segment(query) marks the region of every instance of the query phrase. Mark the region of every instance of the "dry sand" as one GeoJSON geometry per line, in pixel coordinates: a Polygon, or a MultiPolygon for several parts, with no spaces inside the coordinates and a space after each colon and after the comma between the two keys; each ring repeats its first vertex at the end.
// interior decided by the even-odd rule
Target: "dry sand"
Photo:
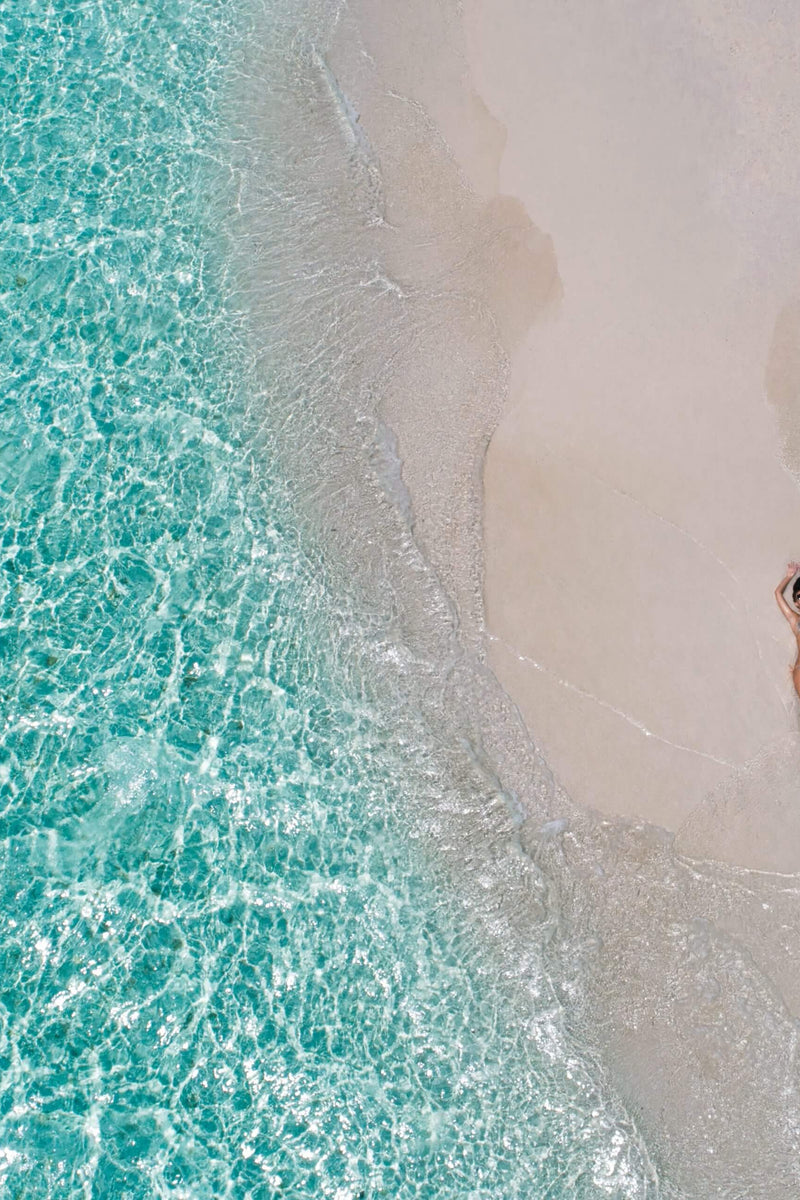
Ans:
{"type": "Polygon", "coordinates": [[[489,110],[508,129],[499,187],[521,198],[533,220],[552,237],[563,293],[559,309],[533,326],[513,363],[511,402],[492,440],[485,467],[485,596],[492,665],[571,796],[605,814],[641,817],[679,832],[693,854],[784,871],[800,869],[800,759],[796,747],[798,711],[789,675],[794,641],[771,596],[787,559],[800,554],[800,488],[783,464],[792,460],[792,411],[798,400],[798,297],[800,165],[800,12],[789,4],[691,0],[672,5],[604,1],[579,7],[550,0],[468,0],[466,16],[472,71],[489,110]],[[762,769],[774,759],[768,792],[762,769]],[[721,822],[726,803],[737,820],[721,822]]]}

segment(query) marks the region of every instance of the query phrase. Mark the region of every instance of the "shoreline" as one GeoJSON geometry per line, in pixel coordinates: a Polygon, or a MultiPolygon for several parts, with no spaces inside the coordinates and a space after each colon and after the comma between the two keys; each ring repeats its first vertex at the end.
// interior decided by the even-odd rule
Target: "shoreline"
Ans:
{"type": "MultiPolygon", "coordinates": [[[[487,107],[508,129],[498,184],[516,195],[552,238],[564,294],[557,312],[534,324],[512,360],[509,399],[488,450],[484,475],[485,597],[489,661],[572,800],[611,822],[633,863],[615,853],[612,870],[628,879],[628,911],[610,893],[593,922],[605,949],[587,969],[587,1003],[626,1097],[665,1141],[679,1180],[703,1191],[743,1186],[748,1196],[781,1197],[796,1187],[780,1164],[791,1147],[741,1095],[742,1082],[764,1097],[783,1071],[765,1048],[784,1014],[786,1043],[800,1009],[799,965],[782,922],[797,920],[795,901],[774,905],[800,871],[800,732],[789,668],[794,647],[771,594],[800,530],[800,333],[796,305],[800,228],[781,197],[800,193],[800,179],[779,121],[800,128],[800,89],[791,77],[800,25],[790,10],[758,26],[759,6],[750,4],[749,23],[723,4],[621,15],[606,4],[580,25],[558,5],[471,2],[465,7],[470,66],[487,107]],[[755,1011],[740,1033],[749,1053],[727,1045],[748,993],[755,1011]],[[765,1159],[760,1171],[742,1161],[735,1140],[749,1135],[765,1159]],[[642,970],[642,943],[656,960],[642,970]],[[755,919],[755,896],[770,920],[755,919]],[[675,948],[685,929],[684,960],[675,948]]],[[[786,1092],[797,1106],[797,1080],[786,1092]]]]}
{"type": "MultiPolygon", "coordinates": [[[[800,954],[791,937],[800,909],[784,878],[713,861],[703,851],[717,836],[721,811],[743,818],[729,850],[750,842],[762,810],[749,794],[718,795],[710,773],[704,823],[669,834],[662,794],[644,819],[632,804],[627,816],[604,818],[600,804],[562,788],[563,764],[542,757],[536,721],[497,684],[482,594],[487,585],[489,634],[493,633],[491,583],[482,566],[484,528],[491,545],[491,514],[483,509],[482,482],[507,420],[519,410],[520,378],[539,379],[539,363],[525,358],[530,344],[551,344],[551,368],[582,365],[581,348],[558,340],[572,313],[574,274],[586,248],[563,254],[561,228],[506,176],[519,136],[484,82],[469,75],[467,34],[457,11],[444,2],[403,11],[359,2],[342,11],[323,56],[301,50],[296,68],[308,78],[301,109],[285,113],[300,162],[307,135],[318,191],[306,199],[300,169],[285,190],[308,205],[307,235],[276,264],[279,285],[318,260],[326,266],[312,277],[315,329],[307,324],[308,294],[286,309],[289,286],[264,300],[275,332],[300,356],[315,346],[312,375],[299,356],[302,382],[334,384],[307,426],[287,426],[286,460],[302,487],[327,565],[342,585],[361,589],[376,630],[375,671],[384,656],[403,705],[420,713],[453,774],[454,794],[420,815],[420,829],[503,962],[503,976],[537,1008],[551,992],[567,1008],[569,1033],[599,1059],[668,1176],[703,1198],[737,1186],[749,1196],[781,1200],[798,1186],[790,1132],[800,1108],[792,1064],[800,999],[800,954]],[[758,1145],[758,1165],[742,1148],[758,1145]],[[352,529],[359,529],[358,555],[353,554],[352,529]],[[320,121],[321,143],[307,132],[320,121]]],[[[685,730],[665,729],[612,697],[610,703],[651,733],[689,745],[685,730]]],[[[524,599],[549,575],[542,555],[514,576],[524,599]]],[[[542,453],[535,424],[510,439],[516,454],[542,453]]],[[[608,437],[600,463],[578,458],[579,475],[613,464],[614,437],[608,437]]],[[[709,766],[728,771],[733,752],[711,745],[709,766]]],[[[554,440],[559,427],[546,429],[560,470],[573,447],[554,440]]],[[[794,745],[783,746],[783,782],[791,794],[794,745]]],[[[682,513],[669,513],[659,523],[679,544],[682,513]]],[[[498,45],[528,44],[510,18],[498,45]]],[[[574,628],[554,625],[553,644],[573,645],[574,628]]],[[[775,835],[760,848],[760,862],[774,862],[775,835]]],[[[709,575],[703,586],[720,590],[712,568],[693,546],[709,575]]],[[[767,719],[783,701],[765,688],[767,719]]],[[[262,198],[254,193],[248,210],[257,227],[262,198]]],[[[571,579],[555,587],[561,613],[571,579]]],[[[254,307],[262,303],[261,280],[253,276],[254,307]]],[[[758,762],[744,777],[758,792],[758,762]]],[[[777,811],[772,825],[779,838],[786,813],[777,811]]],[[[686,486],[677,495],[688,504],[699,498],[686,486]]],[[[659,513],[661,496],[638,498],[659,513]]],[[[627,629],[615,657],[625,663],[627,629]]],[[[671,332],[691,327],[690,313],[671,332]]]]}

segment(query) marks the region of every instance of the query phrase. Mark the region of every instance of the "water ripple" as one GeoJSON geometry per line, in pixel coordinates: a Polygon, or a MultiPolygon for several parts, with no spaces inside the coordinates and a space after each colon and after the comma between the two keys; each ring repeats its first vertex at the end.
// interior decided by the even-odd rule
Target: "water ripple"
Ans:
{"type": "Polygon", "coordinates": [[[164,5],[54,1],[2,7],[2,115],[0,324],[2,548],[0,567],[0,860],[0,1181],[8,1197],[446,1197],[645,1195],[630,1149],[560,1063],[551,1062],[506,1008],[503,995],[437,884],[402,836],[399,799],[429,758],[427,749],[392,744],[392,729],[338,667],[336,608],[303,549],[277,470],[253,460],[246,414],[257,380],[233,310],[225,307],[225,267],[212,225],[226,176],[216,98],[227,62],[235,58],[241,13],[232,0],[168,0],[164,5]]]}

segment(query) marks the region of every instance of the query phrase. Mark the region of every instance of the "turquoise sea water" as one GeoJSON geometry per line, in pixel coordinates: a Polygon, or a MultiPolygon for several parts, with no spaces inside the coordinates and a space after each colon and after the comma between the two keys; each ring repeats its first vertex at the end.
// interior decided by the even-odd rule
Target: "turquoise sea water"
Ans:
{"type": "Polygon", "coordinates": [[[646,1196],[655,1187],[629,1129],[620,1129],[585,1065],[543,1048],[522,1020],[438,875],[406,832],[403,798],[434,751],[396,742],[391,721],[340,655],[347,603],[333,593],[292,509],[291,491],[252,416],[270,409],[233,294],[220,220],[232,200],[225,118],[219,101],[251,25],[245,0],[74,0],[0,4],[2,160],[0,179],[0,347],[2,535],[0,683],[4,719],[0,744],[0,1191],[10,1197],[531,1197],[646,1196]]]}

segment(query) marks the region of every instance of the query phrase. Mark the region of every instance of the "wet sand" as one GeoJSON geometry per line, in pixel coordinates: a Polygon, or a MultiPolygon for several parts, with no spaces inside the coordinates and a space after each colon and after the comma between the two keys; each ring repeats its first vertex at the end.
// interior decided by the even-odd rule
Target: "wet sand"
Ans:
{"type": "Polygon", "coordinates": [[[551,237],[563,294],[513,355],[509,401],[489,446],[484,469],[484,596],[489,659],[554,772],[574,799],[599,815],[596,831],[577,835],[563,854],[582,862],[587,899],[573,903],[598,941],[582,958],[582,988],[613,1075],[690,1194],[780,1198],[796,1193],[798,1087],[793,1050],[800,1007],[800,964],[795,950],[800,862],[800,710],[789,675],[796,647],[771,593],[800,547],[800,221],[796,215],[800,187],[800,18],[790,5],[690,1],[674,6],[601,3],[579,11],[548,0],[467,0],[466,21],[471,70],[488,109],[508,130],[498,187],[519,196],[534,221],[551,237]]]}
{"type": "Polygon", "coordinates": [[[788,767],[780,775],[781,803],[759,786],[753,763],[793,761],[799,713],[789,675],[794,641],[771,596],[787,561],[800,553],[800,489],[790,472],[792,411],[798,400],[794,309],[800,260],[799,177],[800,81],[796,51],[800,22],[789,7],[688,3],[677,6],[598,4],[580,15],[559,3],[473,0],[467,5],[468,46],[478,90],[508,131],[499,186],[521,198],[533,219],[551,236],[563,290],[559,311],[533,327],[514,358],[510,401],[491,443],[485,467],[485,594],[491,662],[553,768],[573,797],[604,814],[644,818],[681,835],[694,854],[783,871],[800,868],[800,823],[789,802],[800,794],[788,767]],[[722,795],[736,796],[737,830],[719,823],[722,795]],[[773,348],[776,321],[788,305],[781,335],[773,348]]]}

